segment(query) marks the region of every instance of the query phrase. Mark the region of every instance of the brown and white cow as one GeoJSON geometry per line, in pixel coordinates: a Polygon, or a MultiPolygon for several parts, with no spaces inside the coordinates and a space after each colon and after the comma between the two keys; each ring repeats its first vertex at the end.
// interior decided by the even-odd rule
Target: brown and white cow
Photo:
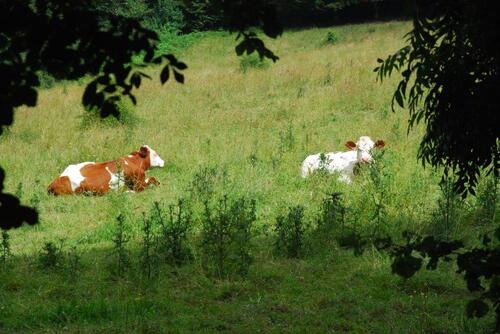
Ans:
{"type": "Polygon", "coordinates": [[[55,195],[79,193],[102,194],[106,193],[110,190],[116,190],[124,188],[133,191],[143,191],[145,187],[152,184],[159,185],[159,183],[154,177],[145,178],[145,171],[152,167],[164,167],[164,162],[156,152],[147,145],[144,145],[137,151],[113,161],[107,162],[85,162],[73,165],[69,165],[60,176],[55,179],[48,187],[48,192],[55,195]]]}

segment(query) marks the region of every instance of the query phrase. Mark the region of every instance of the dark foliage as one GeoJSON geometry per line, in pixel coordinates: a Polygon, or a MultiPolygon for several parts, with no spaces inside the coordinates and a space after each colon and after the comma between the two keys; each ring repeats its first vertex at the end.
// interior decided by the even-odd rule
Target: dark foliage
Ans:
{"type": "MultiPolygon", "coordinates": [[[[500,150],[499,140],[500,119],[497,115],[500,105],[497,96],[500,85],[500,52],[497,43],[500,36],[500,22],[497,18],[494,3],[490,1],[460,0],[442,0],[438,1],[416,0],[415,4],[413,28],[407,35],[408,44],[385,60],[379,59],[380,66],[375,69],[380,80],[391,75],[393,70],[401,71],[402,78],[393,97],[393,101],[402,107],[407,106],[410,112],[409,130],[422,120],[426,125],[426,133],[422,141],[418,155],[424,164],[444,167],[443,182],[447,180],[449,173],[457,175],[453,191],[466,196],[468,192],[474,194],[480,173],[494,174],[494,179],[498,179],[500,150]]],[[[493,236],[485,235],[481,247],[467,248],[459,241],[442,241],[429,236],[423,238],[406,233],[406,245],[396,245],[390,239],[380,240],[378,246],[389,251],[394,260],[392,266],[393,272],[405,278],[413,276],[427,260],[427,269],[435,269],[440,259],[447,261],[455,260],[458,267],[458,272],[463,274],[470,291],[482,291],[480,297],[469,302],[467,306],[467,316],[472,317],[482,317],[488,313],[491,305],[496,314],[496,330],[500,332],[500,227],[493,236]]]]}
{"type": "Polygon", "coordinates": [[[215,29],[222,27],[222,10],[219,1],[201,0],[184,0],[182,6],[185,19],[185,25],[180,29],[185,32],[200,31],[215,29]]]}
{"type": "Polygon", "coordinates": [[[500,49],[497,44],[500,37],[500,21],[495,14],[494,3],[490,1],[462,0],[444,0],[436,1],[420,0],[415,2],[413,29],[407,35],[407,45],[384,60],[379,59],[380,66],[375,69],[380,80],[391,75],[393,70],[401,71],[402,78],[393,97],[393,107],[395,102],[402,107],[407,106],[410,112],[409,129],[422,121],[426,124],[426,133],[422,141],[418,155],[424,164],[443,167],[458,176],[455,186],[457,191],[465,195],[468,192],[473,193],[478,181],[478,176],[483,172],[499,175],[500,157],[499,135],[500,119],[497,114],[500,108],[500,103],[497,97],[500,85],[500,49]]]}
{"type": "MultiPolygon", "coordinates": [[[[391,267],[393,273],[407,279],[411,278],[423,267],[428,270],[436,270],[440,261],[449,262],[455,262],[457,267],[457,273],[462,274],[467,284],[468,290],[472,292],[481,292],[479,296],[469,301],[466,308],[467,317],[484,317],[492,308],[496,315],[496,331],[500,331],[500,228],[497,228],[492,235],[487,234],[482,236],[482,246],[469,248],[460,240],[444,241],[431,236],[424,237],[408,232],[403,232],[404,244],[395,243],[390,237],[380,238],[372,242],[378,250],[387,252],[393,259],[391,267]]],[[[354,250],[355,254],[360,255],[360,250],[370,244],[370,240],[359,234],[354,233],[350,240],[344,240],[343,246],[354,250]]]]}
{"type": "Polygon", "coordinates": [[[3,183],[5,175],[4,170],[0,167],[0,229],[7,229],[20,227],[24,223],[32,225],[38,222],[38,214],[36,210],[32,208],[25,206],[21,205],[19,199],[13,195],[9,194],[3,193],[3,183]]]}
{"type": "Polygon", "coordinates": [[[413,276],[421,267],[427,258],[426,269],[436,270],[439,259],[448,261],[455,260],[458,268],[457,272],[463,274],[470,292],[482,292],[478,298],[469,301],[466,311],[469,317],[482,317],[488,313],[491,305],[496,314],[496,330],[500,332],[500,279],[500,250],[499,246],[500,236],[500,227],[492,235],[483,235],[482,246],[468,249],[459,241],[446,242],[437,240],[430,236],[424,238],[406,235],[407,241],[405,245],[396,245],[389,241],[384,246],[394,258],[392,269],[394,273],[406,278],[413,276]]]}

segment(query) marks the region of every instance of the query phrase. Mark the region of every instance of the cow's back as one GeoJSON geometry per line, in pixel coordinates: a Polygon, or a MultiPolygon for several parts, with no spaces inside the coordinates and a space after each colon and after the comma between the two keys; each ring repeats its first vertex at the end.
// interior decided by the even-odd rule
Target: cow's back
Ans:
{"type": "Polygon", "coordinates": [[[95,164],[94,162],[83,162],[77,164],[69,165],[63,172],[60,177],[66,177],[69,179],[72,191],[75,192],[75,190],[79,187],[81,183],[85,178],[82,174],[81,171],[84,167],[95,164]]]}
{"type": "Polygon", "coordinates": [[[80,174],[83,178],[79,185],[75,190],[75,192],[80,193],[89,193],[102,194],[108,192],[110,188],[110,181],[116,170],[115,164],[112,162],[103,162],[101,163],[96,163],[88,164],[84,166],[80,169],[80,174]]]}

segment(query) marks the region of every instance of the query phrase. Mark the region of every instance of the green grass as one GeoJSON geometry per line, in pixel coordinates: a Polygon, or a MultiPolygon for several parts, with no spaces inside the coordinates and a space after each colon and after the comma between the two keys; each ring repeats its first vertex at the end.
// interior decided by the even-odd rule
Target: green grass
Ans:
{"type": "MultiPolygon", "coordinates": [[[[137,93],[139,102],[128,122],[93,125],[87,121],[81,104],[82,86],[75,84],[58,85],[40,92],[37,108],[19,108],[13,127],[0,138],[0,158],[6,172],[5,191],[20,194],[23,204],[38,204],[40,224],[10,232],[13,256],[0,271],[0,332],[158,332],[303,333],[479,333],[491,328],[493,319],[466,320],[463,308],[470,296],[461,278],[450,265],[433,272],[422,272],[406,282],[390,273],[390,258],[371,249],[360,258],[336,247],[300,260],[287,260],[273,256],[271,244],[276,216],[284,214],[289,206],[304,205],[306,221],[315,221],[322,199],[333,191],[342,191],[348,211],[348,225],[366,233],[378,228],[396,237],[404,230],[430,232],[436,220],[439,173],[422,167],[416,159],[422,128],[406,134],[407,112],[390,112],[390,101],[396,80],[377,84],[373,70],[377,60],[400,48],[410,24],[402,21],[287,32],[279,39],[265,41],[281,60],[263,68],[248,67],[244,73],[234,51],[234,36],[222,32],[204,34],[181,52],[181,59],[189,65],[184,86],[170,82],[162,87],[157,80],[145,83],[137,93]],[[254,262],[246,279],[217,280],[206,276],[200,267],[199,253],[192,263],[178,269],[162,264],[158,277],[147,281],[137,272],[138,242],[141,237],[141,216],[156,200],[166,205],[193,194],[189,191],[194,175],[205,166],[227,171],[226,193],[254,198],[257,202],[256,236],[253,248],[254,262]],[[100,197],[50,197],[45,188],[69,163],[111,160],[138,149],[143,143],[152,146],[166,162],[165,168],[149,171],[162,185],[138,194],[111,194],[100,197]],[[357,140],[362,134],[386,141],[386,187],[382,226],[374,224],[374,190],[362,175],[351,186],[338,183],[335,177],[316,175],[306,180],[300,179],[300,164],[307,154],[343,150],[346,140],[357,140]],[[83,265],[77,274],[66,269],[43,271],[35,263],[44,242],[61,240],[68,246],[76,245],[83,265]],[[118,279],[110,274],[115,217],[120,213],[126,216],[133,265],[126,276],[118,279]],[[330,46],[323,43],[330,30],[338,39],[330,46]]],[[[475,200],[470,198],[461,209],[460,221],[456,223],[455,236],[472,239],[486,228],[474,220],[475,200]]],[[[199,230],[200,207],[195,205],[195,232],[199,230]]],[[[148,69],[157,78],[160,70],[148,69]]]]}

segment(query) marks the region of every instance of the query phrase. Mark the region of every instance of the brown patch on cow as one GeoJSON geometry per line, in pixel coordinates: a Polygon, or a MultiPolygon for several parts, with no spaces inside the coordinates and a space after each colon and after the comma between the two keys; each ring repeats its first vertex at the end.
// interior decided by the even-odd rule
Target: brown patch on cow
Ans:
{"type": "Polygon", "coordinates": [[[345,144],[346,147],[352,150],[355,150],[356,148],[356,144],[352,141],[347,141],[345,144]]]}
{"type": "Polygon", "coordinates": [[[107,166],[113,174],[116,170],[113,163],[99,163],[91,164],[87,165],[80,169],[80,173],[84,178],[79,187],[75,189],[75,193],[88,193],[103,194],[109,191],[109,182],[111,179],[111,175],[106,169],[107,166]]]}
{"type": "Polygon", "coordinates": [[[376,144],[375,142],[375,147],[378,148],[383,148],[385,146],[385,142],[382,140],[377,140],[376,144]]]}
{"type": "Polygon", "coordinates": [[[71,183],[68,177],[66,176],[61,176],[57,178],[49,185],[47,190],[49,194],[57,195],[70,194],[73,192],[71,187],[71,183]]]}
{"type": "Polygon", "coordinates": [[[139,154],[142,158],[146,158],[149,154],[149,149],[146,147],[142,146],[140,149],[139,154]]]}

